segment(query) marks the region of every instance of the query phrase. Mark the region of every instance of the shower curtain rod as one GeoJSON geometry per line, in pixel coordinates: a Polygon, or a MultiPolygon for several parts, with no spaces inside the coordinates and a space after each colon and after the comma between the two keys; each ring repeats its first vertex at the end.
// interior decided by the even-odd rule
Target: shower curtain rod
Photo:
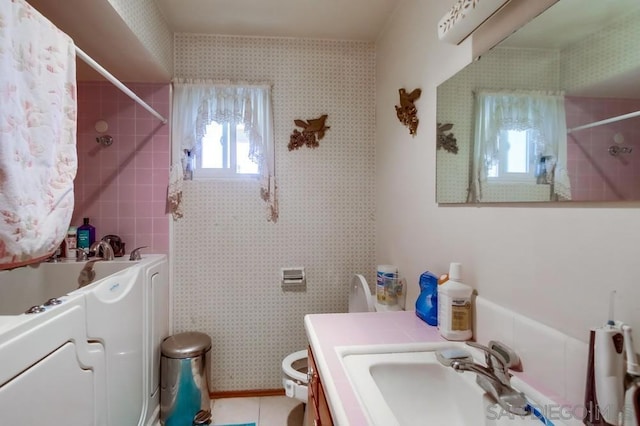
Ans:
{"type": "Polygon", "coordinates": [[[153,115],[162,121],[163,125],[167,123],[168,120],[151,107],[104,68],[82,50],[76,46],[75,48],[77,56],[79,56],[82,60],[112,83],[119,89],[153,115]]]}
{"type": "Polygon", "coordinates": [[[640,111],[636,111],[634,112],[614,117],[608,119],[602,120],[572,128],[567,130],[567,133],[569,133],[580,130],[598,126],[615,122],[635,117],[640,116],[640,111]]]}

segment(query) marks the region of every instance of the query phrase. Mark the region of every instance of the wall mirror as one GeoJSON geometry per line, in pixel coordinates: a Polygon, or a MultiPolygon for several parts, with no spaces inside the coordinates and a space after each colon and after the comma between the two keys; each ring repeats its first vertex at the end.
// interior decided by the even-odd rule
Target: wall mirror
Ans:
{"type": "Polygon", "coordinates": [[[640,2],[636,0],[561,0],[437,88],[437,121],[441,129],[445,123],[449,134],[456,139],[457,154],[445,149],[437,149],[436,198],[437,203],[473,203],[583,201],[640,201],[640,48],[640,2]]]}

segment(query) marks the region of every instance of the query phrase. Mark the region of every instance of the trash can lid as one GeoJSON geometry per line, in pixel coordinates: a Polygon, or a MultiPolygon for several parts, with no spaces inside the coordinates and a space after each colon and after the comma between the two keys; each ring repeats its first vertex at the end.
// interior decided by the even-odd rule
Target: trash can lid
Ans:
{"type": "Polygon", "coordinates": [[[161,344],[161,351],[162,355],[171,358],[177,358],[179,359],[196,357],[211,349],[211,338],[206,334],[199,332],[184,332],[167,337],[161,344]]]}

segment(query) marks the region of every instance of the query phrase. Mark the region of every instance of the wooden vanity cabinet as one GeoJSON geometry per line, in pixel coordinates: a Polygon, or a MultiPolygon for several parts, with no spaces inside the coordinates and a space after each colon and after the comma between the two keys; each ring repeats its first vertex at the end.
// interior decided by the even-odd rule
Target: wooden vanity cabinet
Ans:
{"type": "Polygon", "coordinates": [[[308,388],[307,415],[307,424],[311,426],[333,426],[333,423],[322,383],[320,378],[311,347],[308,347],[308,375],[309,379],[308,388]]]}

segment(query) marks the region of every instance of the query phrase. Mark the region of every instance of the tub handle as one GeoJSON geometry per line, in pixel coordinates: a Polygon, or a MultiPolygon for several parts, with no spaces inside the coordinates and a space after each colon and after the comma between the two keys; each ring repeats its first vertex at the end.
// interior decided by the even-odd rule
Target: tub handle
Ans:
{"type": "Polygon", "coordinates": [[[39,313],[46,311],[46,309],[44,306],[40,305],[34,305],[26,311],[25,312],[26,314],[30,314],[39,313]]]}
{"type": "Polygon", "coordinates": [[[87,261],[89,256],[89,250],[84,248],[77,248],[76,251],[76,260],[79,262],[83,261],[87,261]]]}
{"type": "Polygon", "coordinates": [[[136,248],[130,253],[130,257],[129,259],[130,261],[134,261],[141,260],[140,250],[144,248],[146,248],[149,246],[143,246],[136,248]]]}

